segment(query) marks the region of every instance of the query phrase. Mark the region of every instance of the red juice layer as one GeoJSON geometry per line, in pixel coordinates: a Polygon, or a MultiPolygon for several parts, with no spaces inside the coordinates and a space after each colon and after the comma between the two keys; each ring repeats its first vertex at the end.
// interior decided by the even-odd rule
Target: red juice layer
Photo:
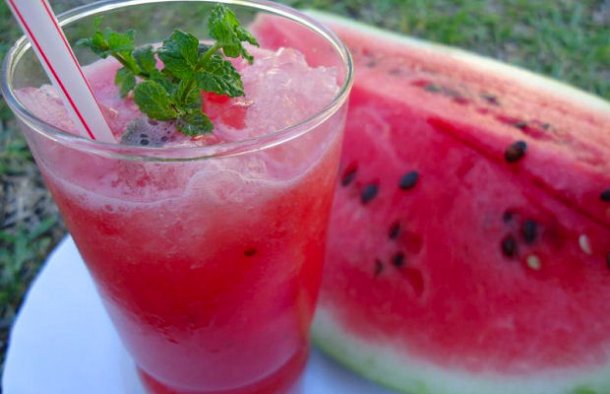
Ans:
{"type": "Polygon", "coordinates": [[[110,209],[106,206],[92,206],[84,194],[74,193],[61,182],[47,174],[46,178],[56,201],[105,302],[107,309],[125,344],[141,369],[169,386],[174,382],[181,382],[180,390],[225,390],[253,384],[284,365],[306,346],[311,319],[319,289],[327,223],[331,202],[337,149],[333,149],[315,168],[299,181],[262,191],[243,209],[230,203],[198,201],[196,194],[161,204],[144,204],[110,209]]]}

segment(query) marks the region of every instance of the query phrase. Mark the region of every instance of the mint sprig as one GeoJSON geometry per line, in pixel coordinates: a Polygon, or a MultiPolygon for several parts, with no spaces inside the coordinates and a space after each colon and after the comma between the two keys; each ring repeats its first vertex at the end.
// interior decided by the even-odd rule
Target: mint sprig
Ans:
{"type": "Polygon", "coordinates": [[[217,41],[215,45],[223,49],[225,56],[236,58],[241,56],[251,64],[254,58],[243,47],[242,42],[246,42],[258,46],[256,39],[245,29],[241,25],[235,14],[229,8],[221,6],[222,7],[215,7],[211,14],[209,21],[209,35],[217,41]]]}
{"type": "Polygon", "coordinates": [[[254,58],[243,46],[244,41],[258,47],[258,42],[247,30],[242,27],[231,9],[219,3],[211,12],[208,24],[209,36],[215,40],[211,45],[202,44],[194,35],[177,29],[156,49],[151,46],[135,47],[135,30],[120,33],[108,28],[96,31],[92,37],[81,40],[77,43],[89,48],[100,57],[105,58],[112,55],[123,66],[116,72],[115,81],[123,98],[133,91],[133,98],[139,109],[151,119],[174,122],[179,131],[191,137],[212,131],[213,125],[210,119],[203,111],[201,91],[234,97],[244,96],[244,88],[240,74],[226,58],[243,58],[251,64],[254,58]],[[161,69],[158,60],[164,64],[161,69]]]}

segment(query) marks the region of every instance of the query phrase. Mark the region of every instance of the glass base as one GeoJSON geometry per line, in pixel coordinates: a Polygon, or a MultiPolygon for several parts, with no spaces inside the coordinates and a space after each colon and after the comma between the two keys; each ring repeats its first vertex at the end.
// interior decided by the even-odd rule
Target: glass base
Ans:
{"type": "Polygon", "coordinates": [[[138,368],[138,374],[147,392],[151,394],[301,394],[301,377],[307,362],[308,356],[308,350],[300,352],[290,360],[281,368],[273,374],[262,380],[254,384],[235,389],[219,391],[183,391],[172,388],[161,383],[145,372],[138,368]]]}

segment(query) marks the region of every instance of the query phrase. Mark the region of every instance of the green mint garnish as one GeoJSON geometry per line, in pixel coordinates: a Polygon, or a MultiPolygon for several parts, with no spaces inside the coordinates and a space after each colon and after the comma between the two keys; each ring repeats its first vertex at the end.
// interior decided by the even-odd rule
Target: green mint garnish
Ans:
{"type": "Polygon", "coordinates": [[[209,36],[215,40],[211,45],[203,45],[194,35],[177,29],[157,49],[151,46],[135,47],[135,31],[131,30],[125,33],[120,33],[108,28],[96,31],[92,37],[80,40],[78,44],[89,48],[101,58],[112,56],[123,65],[116,73],[115,82],[123,98],[133,91],[133,97],[140,110],[150,118],[161,121],[173,121],[180,132],[190,136],[194,136],[209,132],[214,128],[208,116],[202,112],[202,102],[201,91],[234,97],[244,96],[244,88],[240,74],[226,58],[235,58],[242,57],[251,64],[254,59],[243,46],[244,41],[258,47],[256,39],[241,26],[236,16],[230,8],[219,3],[211,12],[208,24],[209,36]],[[158,58],[163,62],[162,68],[158,68],[158,58]]]}
{"type": "Polygon", "coordinates": [[[225,55],[229,57],[236,58],[240,56],[244,57],[248,62],[252,63],[253,59],[251,55],[243,48],[242,42],[246,42],[258,46],[256,39],[246,30],[242,27],[234,13],[228,7],[216,7],[211,14],[209,22],[209,35],[217,41],[214,46],[218,46],[222,48],[225,55]]]}

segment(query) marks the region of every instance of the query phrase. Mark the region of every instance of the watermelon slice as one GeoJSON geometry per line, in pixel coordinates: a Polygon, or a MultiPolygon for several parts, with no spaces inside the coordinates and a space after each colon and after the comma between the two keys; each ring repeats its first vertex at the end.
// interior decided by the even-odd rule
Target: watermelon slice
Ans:
{"type": "MultiPolygon", "coordinates": [[[[610,394],[610,103],[544,77],[459,50],[400,36],[330,15],[315,13],[345,41],[353,53],[357,76],[350,103],[341,171],[332,218],[323,285],[313,335],[320,347],[346,365],[373,380],[410,394],[610,394]]],[[[264,15],[252,26],[265,46],[289,45],[305,52],[311,64],[325,65],[326,54],[312,51],[304,35],[278,20],[264,15]]]]}

